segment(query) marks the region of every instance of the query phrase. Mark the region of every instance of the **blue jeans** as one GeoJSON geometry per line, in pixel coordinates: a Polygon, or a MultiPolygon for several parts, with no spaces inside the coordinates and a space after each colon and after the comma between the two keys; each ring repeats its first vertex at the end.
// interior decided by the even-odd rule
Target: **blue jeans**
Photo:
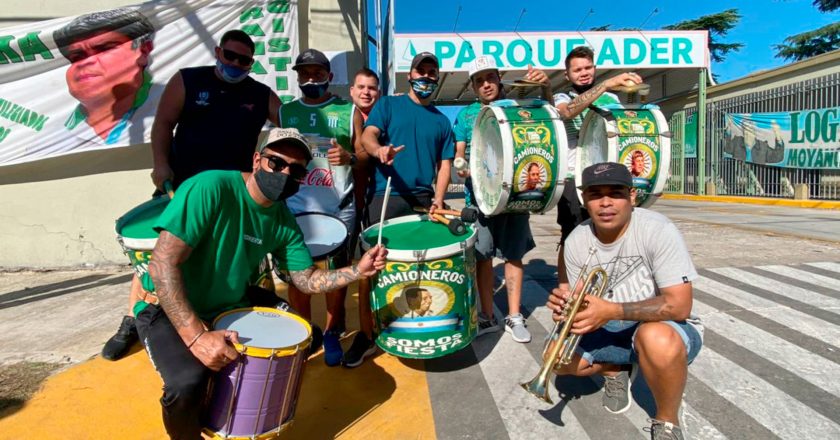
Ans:
{"type": "MultiPolygon", "coordinates": [[[[603,327],[582,337],[576,352],[590,364],[597,363],[603,363],[617,365],[624,365],[638,362],[638,355],[634,345],[635,335],[640,323],[635,321],[610,321],[603,327]]],[[[680,336],[686,348],[688,365],[694,360],[702,347],[702,340],[700,334],[696,328],[685,321],[662,321],[672,327],[680,336]]]]}

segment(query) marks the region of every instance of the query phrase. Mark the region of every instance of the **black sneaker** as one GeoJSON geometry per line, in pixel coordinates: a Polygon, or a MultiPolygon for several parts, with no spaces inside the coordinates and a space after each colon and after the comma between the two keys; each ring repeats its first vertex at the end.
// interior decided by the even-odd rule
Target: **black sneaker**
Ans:
{"type": "Polygon", "coordinates": [[[139,340],[134,317],[130,316],[124,316],[119,328],[115,335],[110,338],[103,347],[101,354],[104,359],[115,361],[120,359],[128,352],[132,345],[139,340]]]}
{"type": "Polygon", "coordinates": [[[344,353],[342,360],[342,365],[347,368],[353,368],[357,367],[363,363],[365,358],[372,355],[376,352],[376,346],[374,342],[368,339],[364,333],[360,331],[355,336],[350,348],[344,353]]]}
{"type": "Polygon", "coordinates": [[[323,343],[323,332],[321,328],[317,325],[313,323],[310,323],[312,331],[312,339],[310,345],[309,353],[310,355],[315,353],[322,347],[323,343]]]}

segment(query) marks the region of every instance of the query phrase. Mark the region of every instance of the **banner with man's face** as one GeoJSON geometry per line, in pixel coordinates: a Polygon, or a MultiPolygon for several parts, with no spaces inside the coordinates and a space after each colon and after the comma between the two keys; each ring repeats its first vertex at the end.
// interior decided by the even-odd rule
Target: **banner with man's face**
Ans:
{"type": "Polygon", "coordinates": [[[298,53],[297,4],[289,0],[248,0],[232,2],[216,2],[209,0],[175,0],[157,2],[27,24],[0,30],[0,167],[86,151],[149,143],[152,125],[160,96],[168,80],[182,68],[216,64],[214,50],[227,30],[241,29],[253,39],[256,46],[250,76],[272,88],[284,101],[295,99],[299,93],[295,74],[291,67],[298,53]]]}

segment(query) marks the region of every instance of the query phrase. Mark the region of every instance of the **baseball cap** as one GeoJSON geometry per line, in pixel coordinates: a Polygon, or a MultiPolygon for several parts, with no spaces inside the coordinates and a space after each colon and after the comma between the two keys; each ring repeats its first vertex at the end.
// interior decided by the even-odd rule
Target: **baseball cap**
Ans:
{"type": "Polygon", "coordinates": [[[411,65],[412,70],[416,68],[420,64],[425,61],[430,61],[434,63],[436,67],[440,67],[438,59],[435,55],[430,52],[419,52],[413,59],[411,65]]]}
{"type": "Polygon", "coordinates": [[[585,189],[591,186],[602,185],[616,185],[632,187],[632,177],[627,167],[619,163],[607,162],[591,165],[583,170],[581,178],[582,181],[578,188],[585,189]]]}
{"type": "Polygon", "coordinates": [[[470,64],[469,71],[469,77],[472,78],[476,74],[484,71],[491,70],[499,70],[493,58],[486,56],[479,56],[470,64]]]}
{"type": "Polygon", "coordinates": [[[299,66],[312,65],[320,66],[331,72],[331,66],[329,60],[324,53],[318,50],[309,48],[299,54],[292,69],[297,70],[299,66]]]}
{"type": "Polygon", "coordinates": [[[264,143],[260,149],[260,154],[269,146],[278,142],[285,141],[287,145],[297,146],[301,152],[303,152],[308,162],[311,161],[313,157],[311,151],[311,147],[303,135],[295,128],[272,128],[269,132],[264,143]]]}

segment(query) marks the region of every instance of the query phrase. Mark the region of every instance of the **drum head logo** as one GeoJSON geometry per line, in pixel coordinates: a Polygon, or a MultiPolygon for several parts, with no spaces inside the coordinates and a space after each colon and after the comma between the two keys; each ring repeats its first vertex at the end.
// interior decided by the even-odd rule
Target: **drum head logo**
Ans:
{"type": "Polygon", "coordinates": [[[518,111],[518,115],[524,119],[531,119],[532,115],[529,111],[522,109],[518,111]]]}
{"type": "Polygon", "coordinates": [[[429,281],[425,281],[420,284],[413,282],[398,284],[390,288],[387,294],[387,298],[395,318],[419,318],[445,315],[450,312],[454,304],[455,295],[451,287],[443,283],[429,281]]]}

